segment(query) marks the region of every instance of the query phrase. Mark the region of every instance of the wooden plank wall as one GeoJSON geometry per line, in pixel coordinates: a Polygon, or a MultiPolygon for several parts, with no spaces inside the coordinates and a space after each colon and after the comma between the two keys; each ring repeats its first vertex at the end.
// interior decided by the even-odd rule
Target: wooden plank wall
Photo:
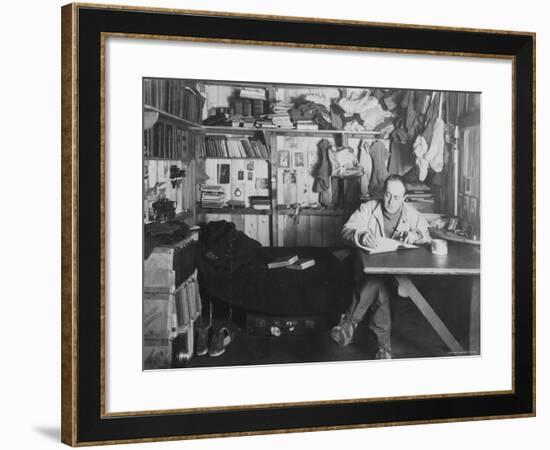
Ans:
{"type": "Polygon", "coordinates": [[[270,237],[270,221],[268,215],[252,214],[242,215],[244,214],[225,214],[199,213],[197,216],[197,223],[223,220],[234,223],[237,229],[244,232],[252,238],[260,242],[264,246],[271,246],[270,237]]]}
{"type": "Polygon", "coordinates": [[[279,215],[278,220],[277,229],[279,246],[284,247],[304,246],[323,247],[329,247],[338,246],[340,241],[340,232],[345,218],[341,215],[304,215],[298,215],[297,221],[292,215],[279,215]]]}

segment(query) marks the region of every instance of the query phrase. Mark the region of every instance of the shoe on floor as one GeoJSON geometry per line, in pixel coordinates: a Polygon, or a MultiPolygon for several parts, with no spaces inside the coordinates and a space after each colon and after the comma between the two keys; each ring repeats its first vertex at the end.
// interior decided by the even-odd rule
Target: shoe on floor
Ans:
{"type": "Polygon", "coordinates": [[[340,323],[332,328],[329,333],[329,337],[342,347],[349,345],[352,341],[353,337],[357,324],[353,322],[349,319],[344,316],[341,317],[340,323]]]}
{"type": "Polygon", "coordinates": [[[375,359],[381,360],[382,359],[392,359],[391,351],[392,350],[382,346],[378,348],[378,349],[375,356],[375,359]]]}
{"type": "Polygon", "coordinates": [[[198,327],[196,337],[196,352],[197,356],[202,356],[208,354],[208,347],[211,328],[210,325],[206,327],[198,327]]]}
{"type": "Polygon", "coordinates": [[[216,357],[222,355],[227,347],[233,340],[233,333],[226,327],[222,327],[215,331],[212,337],[208,351],[208,355],[212,357],[216,357]]]}

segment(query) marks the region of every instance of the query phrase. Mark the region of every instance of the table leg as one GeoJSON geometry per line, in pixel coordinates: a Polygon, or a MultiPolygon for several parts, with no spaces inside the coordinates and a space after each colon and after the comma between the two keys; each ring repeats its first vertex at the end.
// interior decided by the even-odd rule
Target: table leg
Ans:
{"type": "Polygon", "coordinates": [[[471,354],[480,354],[480,280],[479,276],[473,276],[471,279],[470,306],[470,318],[469,341],[469,349],[471,354]]]}
{"type": "Polygon", "coordinates": [[[464,349],[451,333],[416,287],[408,277],[403,275],[396,275],[395,277],[399,285],[399,292],[407,295],[413,302],[452,352],[456,354],[464,354],[464,349]]]}

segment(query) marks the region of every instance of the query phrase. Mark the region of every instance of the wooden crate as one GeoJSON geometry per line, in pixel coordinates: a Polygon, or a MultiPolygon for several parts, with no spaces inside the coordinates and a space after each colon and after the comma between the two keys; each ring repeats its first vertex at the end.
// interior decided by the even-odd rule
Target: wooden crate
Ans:
{"type": "Polygon", "coordinates": [[[172,367],[172,338],[145,338],[143,345],[143,370],[160,369],[164,369],[172,367]]]}

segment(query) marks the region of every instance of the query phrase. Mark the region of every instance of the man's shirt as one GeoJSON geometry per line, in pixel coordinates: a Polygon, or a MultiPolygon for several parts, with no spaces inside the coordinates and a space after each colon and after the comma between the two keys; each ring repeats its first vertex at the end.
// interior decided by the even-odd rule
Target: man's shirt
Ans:
{"type": "Polygon", "coordinates": [[[376,237],[394,237],[398,236],[405,231],[415,231],[419,233],[420,237],[419,243],[425,243],[431,241],[427,223],[423,216],[412,206],[406,203],[403,204],[401,214],[393,231],[392,235],[387,235],[384,226],[383,206],[381,201],[377,200],[370,200],[359,207],[351,216],[343,227],[341,234],[344,241],[353,245],[357,245],[357,241],[358,235],[369,230],[376,237]]]}

